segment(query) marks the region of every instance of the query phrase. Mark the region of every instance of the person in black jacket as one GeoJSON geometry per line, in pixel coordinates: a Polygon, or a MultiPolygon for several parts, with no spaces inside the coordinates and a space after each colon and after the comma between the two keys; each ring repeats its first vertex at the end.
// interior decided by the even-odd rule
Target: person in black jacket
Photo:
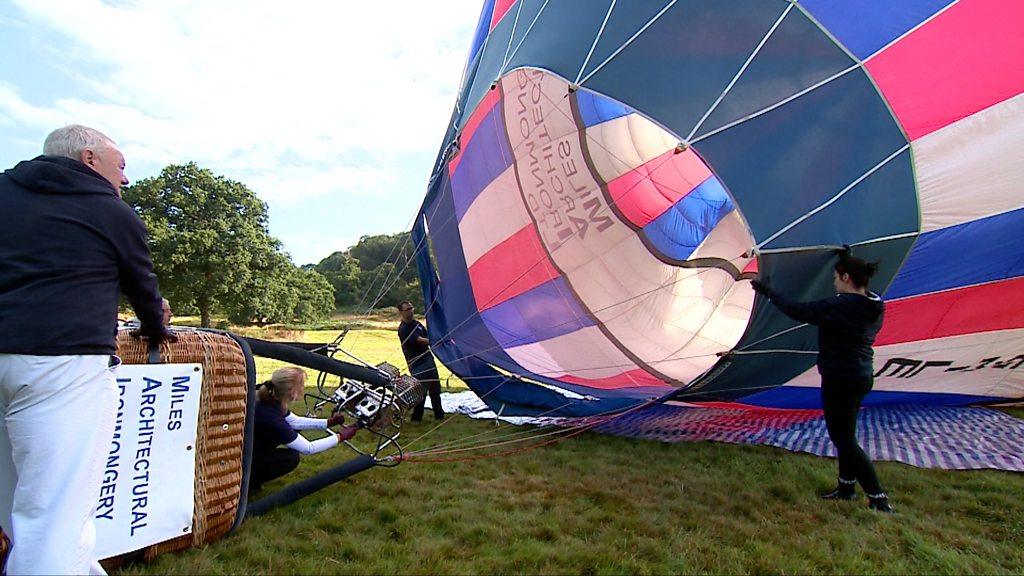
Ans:
{"type": "Polygon", "coordinates": [[[92,556],[95,532],[93,522],[105,454],[110,450],[117,400],[114,375],[117,313],[121,292],[126,295],[141,322],[140,333],[157,342],[168,336],[162,321],[161,298],[147,245],[145,225],[119,195],[125,183],[124,158],[114,142],[96,130],[81,126],[68,126],[54,131],[45,140],[42,156],[23,162],[0,174],[0,524],[12,542],[7,572],[55,574],[103,571],[92,556]]]}
{"type": "MultiPolygon", "coordinates": [[[[440,382],[434,358],[430,350],[427,330],[414,316],[414,309],[411,301],[403,301],[396,306],[401,319],[398,329],[398,334],[402,350],[407,362],[407,366],[411,375],[423,384],[430,396],[433,413],[436,420],[443,420],[445,416],[440,395],[440,382]]],[[[414,422],[421,422],[425,406],[425,395],[414,408],[410,419],[414,422]]]]}
{"type": "Polygon", "coordinates": [[[821,376],[821,396],[826,427],[838,454],[839,474],[837,488],[821,496],[826,499],[851,500],[856,499],[855,486],[858,481],[869,497],[869,508],[884,512],[893,511],[879,482],[873,464],[856,439],[856,419],[862,400],[873,387],[873,343],[883,323],[884,303],[878,295],[868,290],[869,281],[877,269],[877,265],[852,256],[844,249],[833,273],[837,296],[813,302],[794,302],[773,291],[766,280],[754,280],[751,286],[789,317],[818,327],[818,370],[821,376]]]}

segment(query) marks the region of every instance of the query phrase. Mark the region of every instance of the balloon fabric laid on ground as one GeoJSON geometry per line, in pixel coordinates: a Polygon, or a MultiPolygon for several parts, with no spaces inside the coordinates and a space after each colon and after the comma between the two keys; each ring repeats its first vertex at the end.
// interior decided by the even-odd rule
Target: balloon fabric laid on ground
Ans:
{"type": "Polygon", "coordinates": [[[491,406],[508,414],[593,415],[668,397],[784,408],[817,408],[816,328],[795,322],[754,294],[749,281],[761,272],[777,290],[801,301],[831,296],[835,249],[849,244],[857,257],[881,263],[871,287],[887,300],[886,321],[876,343],[875,387],[864,403],[968,404],[1024,397],[1024,34],[1024,4],[984,0],[906,0],[899,2],[807,0],[487,0],[483,9],[451,121],[414,231],[432,346],[440,359],[491,406]]]}

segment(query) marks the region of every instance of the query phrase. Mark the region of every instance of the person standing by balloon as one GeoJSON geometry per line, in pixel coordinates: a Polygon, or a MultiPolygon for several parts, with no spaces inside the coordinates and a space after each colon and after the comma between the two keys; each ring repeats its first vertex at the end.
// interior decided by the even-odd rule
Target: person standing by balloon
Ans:
{"type": "Polygon", "coordinates": [[[856,419],[863,399],[873,387],[873,344],[883,322],[885,305],[881,297],[868,289],[869,280],[877,270],[878,263],[869,263],[850,255],[848,250],[843,250],[833,272],[836,296],[812,302],[794,302],[775,292],[766,278],[751,281],[752,287],[788,316],[796,320],[817,326],[819,331],[817,364],[821,379],[821,398],[827,431],[837,451],[839,472],[837,488],[820,496],[830,500],[856,500],[855,486],[859,482],[868,496],[870,509],[889,513],[893,510],[879,481],[873,464],[856,439],[856,419]]]}
{"type": "MultiPolygon", "coordinates": [[[[432,409],[436,420],[442,420],[445,416],[441,402],[439,377],[433,355],[430,350],[427,330],[414,316],[414,309],[412,303],[407,300],[398,304],[397,308],[401,321],[398,328],[398,335],[410,374],[421,382],[427,390],[430,396],[432,409]]],[[[425,404],[425,397],[419,401],[411,416],[412,421],[417,422],[422,420],[425,404]]]]}

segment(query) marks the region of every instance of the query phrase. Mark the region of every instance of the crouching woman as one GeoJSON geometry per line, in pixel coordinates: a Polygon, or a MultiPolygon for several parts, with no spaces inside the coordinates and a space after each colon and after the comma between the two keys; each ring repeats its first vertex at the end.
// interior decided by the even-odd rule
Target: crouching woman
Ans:
{"type": "Polygon", "coordinates": [[[289,404],[301,398],[304,392],[306,376],[302,369],[295,367],[284,367],[275,371],[270,380],[261,383],[257,391],[258,401],[255,408],[254,427],[253,456],[249,487],[252,492],[260,489],[264,483],[282,476],[294,470],[299,465],[300,455],[310,455],[328,450],[353,437],[357,429],[353,426],[341,428],[340,432],[335,433],[329,428],[343,423],[343,417],[339,414],[326,419],[300,417],[289,411],[289,404]],[[310,441],[297,432],[312,429],[331,432],[326,437],[310,441]]]}

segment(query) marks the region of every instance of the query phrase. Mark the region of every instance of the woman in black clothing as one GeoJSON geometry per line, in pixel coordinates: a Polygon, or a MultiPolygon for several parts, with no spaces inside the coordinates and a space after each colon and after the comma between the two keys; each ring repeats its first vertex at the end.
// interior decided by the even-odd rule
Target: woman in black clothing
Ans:
{"type": "Polygon", "coordinates": [[[258,400],[255,410],[253,452],[250,485],[250,491],[256,491],[266,482],[287,474],[298,466],[300,456],[318,453],[336,446],[354,436],[357,427],[343,427],[339,433],[331,432],[328,436],[311,442],[299,434],[298,430],[316,429],[329,431],[330,427],[343,423],[343,416],[339,414],[326,419],[300,417],[289,411],[289,404],[301,398],[304,390],[306,376],[302,368],[286,367],[275,371],[270,380],[261,384],[257,392],[258,400]]]}
{"type": "Polygon", "coordinates": [[[839,467],[838,487],[821,496],[826,499],[851,500],[856,499],[855,486],[858,481],[869,497],[869,508],[884,512],[893,512],[868,456],[859,445],[856,438],[856,419],[862,400],[873,387],[873,343],[884,319],[884,304],[878,295],[868,290],[868,282],[877,269],[877,263],[868,263],[843,251],[834,269],[836,296],[813,302],[793,302],[773,291],[766,281],[753,280],[752,287],[792,319],[817,326],[819,330],[817,367],[821,377],[821,395],[825,422],[830,437],[837,450],[839,467]]]}

